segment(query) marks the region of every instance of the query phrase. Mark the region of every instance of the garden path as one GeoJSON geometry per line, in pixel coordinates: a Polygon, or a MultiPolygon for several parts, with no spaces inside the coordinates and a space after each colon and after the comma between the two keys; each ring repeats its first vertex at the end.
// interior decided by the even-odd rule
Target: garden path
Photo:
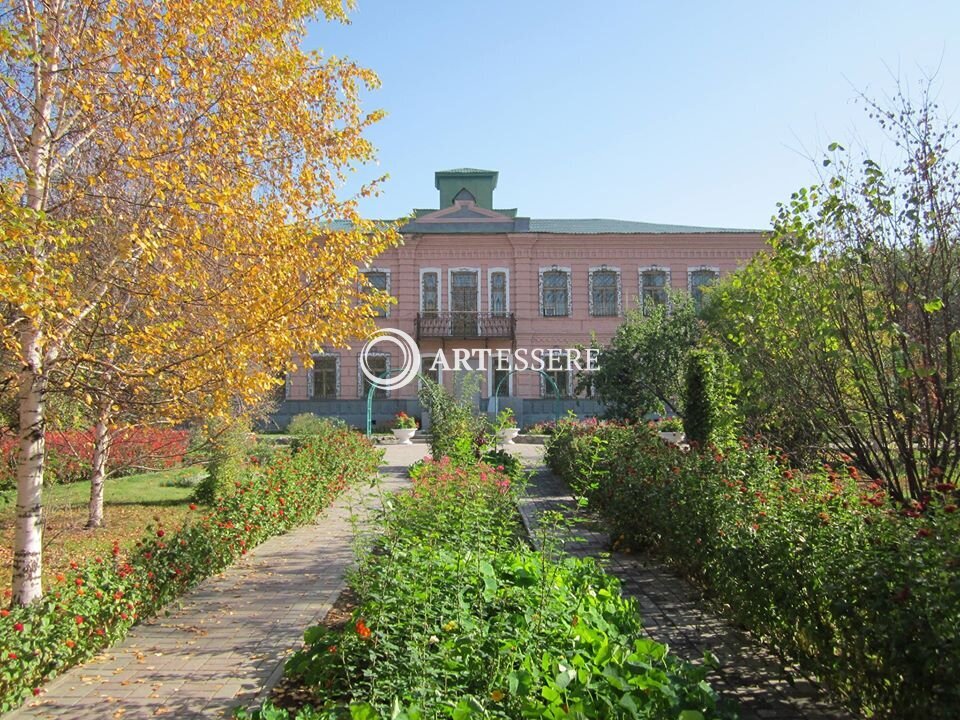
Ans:
{"type": "Polygon", "coordinates": [[[378,504],[382,492],[390,492],[407,485],[406,467],[427,453],[428,446],[387,446],[379,488],[361,487],[342,496],[313,523],[265,541],[233,566],[203,582],[168,608],[169,614],[134,627],[124,641],[47,683],[41,695],[5,717],[20,720],[28,718],[68,718],[76,720],[138,719],[164,717],[179,719],[230,717],[233,707],[253,705],[280,677],[288,655],[301,645],[304,629],[324,617],[344,587],[344,574],[353,561],[354,524],[378,504]]]}
{"type": "Polygon", "coordinates": [[[706,651],[719,659],[720,669],[711,673],[708,680],[718,692],[738,705],[741,720],[845,720],[853,716],[826,701],[821,689],[793,666],[786,666],[754,639],[733,627],[708,609],[700,593],[690,584],[647,555],[610,551],[611,543],[608,535],[593,528],[589,518],[579,510],[568,486],[543,465],[543,446],[517,444],[514,450],[534,472],[526,497],[521,503],[521,512],[532,538],[538,543],[538,519],[545,511],[557,511],[576,521],[569,530],[565,550],[573,555],[598,557],[607,571],[620,578],[624,593],[635,598],[642,615],[644,627],[653,639],[668,645],[674,654],[693,663],[700,663],[706,651]]]}

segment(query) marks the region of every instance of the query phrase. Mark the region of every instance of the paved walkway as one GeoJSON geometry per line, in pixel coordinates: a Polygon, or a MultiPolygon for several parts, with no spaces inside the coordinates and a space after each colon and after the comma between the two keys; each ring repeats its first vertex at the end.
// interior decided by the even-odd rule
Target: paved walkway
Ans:
{"type": "Polygon", "coordinates": [[[538,519],[544,511],[558,511],[574,521],[563,549],[574,555],[598,557],[608,571],[620,578],[624,593],[636,599],[643,618],[644,627],[654,639],[669,645],[672,652],[689,661],[699,663],[707,650],[719,660],[720,670],[710,674],[709,681],[718,692],[738,705],[741,720],[848,720],[852,715],[826,702],[822,692],[795,667],[785,666],[771,653],[746,634],[735,629],[708,609],[701,595],[694,587],[661,564],[644,555],[612,552],[609,535],[591,528],[591,523],[578,509],[567,485],[552,474],[542,464],[542,447],[518,445],[513,449],[535,472],[520,510],[534,540],[538,542],[538,519]]]}
{"type": "Polygon", "coordinates": [[[344,573],[353,561],[353,540],[355,524],[379,503],[381,492],[390,492],[406,485],[406,467],[427,453],[427,445],[387,446],[382,481],[377,488],[364,487],[344,495],[314,523],[265,541],[232,567],[202,583],[169,608],[170,614],[134,627],[125,640],[85,664],[71,670],[46,684],[43,694],[6,718],[69,718],[73,720],[141,719],[167,716],[176,719],[229,717],[233,707],[250,705],[280,678],[284,663],[291,652],[302,645],[303,630],[324,617],[344,586],[344,573]]]}

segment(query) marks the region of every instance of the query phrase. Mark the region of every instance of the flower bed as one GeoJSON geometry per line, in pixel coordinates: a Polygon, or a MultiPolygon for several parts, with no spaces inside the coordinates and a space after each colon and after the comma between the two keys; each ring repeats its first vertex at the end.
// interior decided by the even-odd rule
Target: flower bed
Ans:
{"type": "Polygon", "coordinates": [[[686,453],[663,444],[650,427],[604,424],[594,429],[569,426],[549,443],[547,459],[553,469],[584,495],[625,544],[650,548],[702,582],[742,622],[838,690],[850,706],[867,715],[903,718],[951,717],[960,703],[960,517],[956,487],[942,483],[931,497],[910,507],[895,506],[884,495],[881,483],[860,478],[855,468],[825,465],[820,471],[800,474],[763,448],[745,443],[724,453],[711,449],[686,453]]]}
{"type": "Polygon", "coordinates": [[[113,557],[100,558],[58,576],[43,598],[29,606],[0,610],[0,713],[18,705],[31,692],[39,695],[41,682],[89,658],[98,651],[123,637],[136,620],[153,615],[165,604],[210,575],[223,569],[264,539],[310,521],[345,488],[368,478],[375,472],[382,455],[357,433],[333,427],[304,441],[295,453],[278,452],[274,460],[262,468],[251,467],[235,489],[207,511],[191,505],[197,516],[176,532],[151,526],[131,557],[121,562],[119,545],[114,546],[113,557]]]}
{"type": "MultiPolygon", "coordinates": [[[[300,720],[343,718],[508,718],[533,717],[635,718],[639,717],[699,720],[725,716],[716,710],[716,697],[704,680],[707,670],[678,661],[643,633],[635,605],[620,595],[617,582],[589,561],[552,557],[531,550],[524,540],[516,509],[517,483],[491,465],[456,467],[446,460],[425,462],[414,469],[414,491],[392,498],[383,518],[384,536],[376,550],[365,557],[350,583],[359,605],[343,631],[317,626],[306,631],[306,647],[289,661],[286,672],[314,691],[320,707],[302,707],[296,715],[300,720]]],[[[269,704],[252,714],[258,718],[286,719],[292,714],[269,704]]]]}
{"type": "MultiPolygon", "coordinates": [[[[168,469],[181,464],[188,447],[189,435],[188,431],[156,428],[129,428],[116,433],[111,441],[108,459],[108,471],[117,474],[146,469],[168,469]]],[[[48,432],[46,436],[46,470],[49,482],[67,483],[88,480],[91,476],[94,442],[93,430],[82,431],[48,432]]],[[[16,467],[19,448],[17,437],[5,434],[0,440],[0,488],[11,488],[16,486],[16,467]]]]}

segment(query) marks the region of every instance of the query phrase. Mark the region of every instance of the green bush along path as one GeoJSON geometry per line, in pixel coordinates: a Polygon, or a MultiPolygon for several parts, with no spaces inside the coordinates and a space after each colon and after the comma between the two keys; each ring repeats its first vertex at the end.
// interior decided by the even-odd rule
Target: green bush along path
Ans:
{"type": "Polygon", "coordinates": [[[262,543],[225,571],[206,580],[169,607],[168,613],[133,627],[124,641],[46,684],[40,695],[4,718],[68,718],[78,720],[134,719],[164,717],[183,719],[229,717],[232,708],[250,704],[278,679],[287,655],[302,644],[303,629],[324,616],[343,588],[345,570],[352,565],[354,524],[379,503],[380,494],[406,486],[406,467],[424,453],[427,446],[389,447],[379,488],[362,487],[344,494],[314,522],[262,543]]]}
{"type": "Polygon", "coordinates": [[[732,627],[708,608],[699,592],[687,582],[648,556],[620,551],[610,552],[610,538],[605,532],[594,530],[592,520],[581,513],[568,485],[542,465],[542,446],[518,445],[526,464],[536,470],[519,509],[535,543],[545,536],[547,523],[540,524],[545,513],[560,513],[572,524],[562,523],[559,530],[564,536],[564,550],[572,555],[600,557],[605,570],[621,580],[623,594],[637,599],[644,629],[651,638],[669,646],[670,652],[687,661],[699,663],[708,652],[718,660],[719,667],[706,678],[721,697],[736,702],[741,720],[846,720],[852,716],[825,700],[819,687],[803,676],[796,667],[785,666],[752,638],[732,627]]]}

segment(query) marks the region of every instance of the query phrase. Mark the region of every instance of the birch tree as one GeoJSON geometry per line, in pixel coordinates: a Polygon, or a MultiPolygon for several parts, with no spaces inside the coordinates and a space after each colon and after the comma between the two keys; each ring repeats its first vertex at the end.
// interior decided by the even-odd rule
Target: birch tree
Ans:
{"type": "MultiPolygon", "coordinates": [[[[5,0],[0,7],[0,126],[2,130],[0,276],[4,312],[3,343],[19,365],[19,455],[13,590],[15,602],[26,604],[40,597],[45,400],[51,374],[66,363],[79,363],[126,379],[141,397],[159,396],[158,415],[180,418],[188,402],[190,413],[224,414],[235,400],[263,393],[295,353],[365,333],[373,313],[357,294],[357,270],[394,241],[393,234],[358,217],[355,197],[341,198],[343,181],[356,164],[371,160],[374,151],[362,132],[382,114],[360,110],[360,93],[378,84],[375,75],[351,62],[301,50],[306,22],[318,14],[343,21],[346,9],[340,0],[169,1],[131,0],[5,0]],[[117,353],[99,355],[77,340],[95,315],[116,329],[117,353]],[[124,309],[113,299],[132,298],[124,309]]],[[[377,192],[376,182],[359,192],[377,192]]]]}

